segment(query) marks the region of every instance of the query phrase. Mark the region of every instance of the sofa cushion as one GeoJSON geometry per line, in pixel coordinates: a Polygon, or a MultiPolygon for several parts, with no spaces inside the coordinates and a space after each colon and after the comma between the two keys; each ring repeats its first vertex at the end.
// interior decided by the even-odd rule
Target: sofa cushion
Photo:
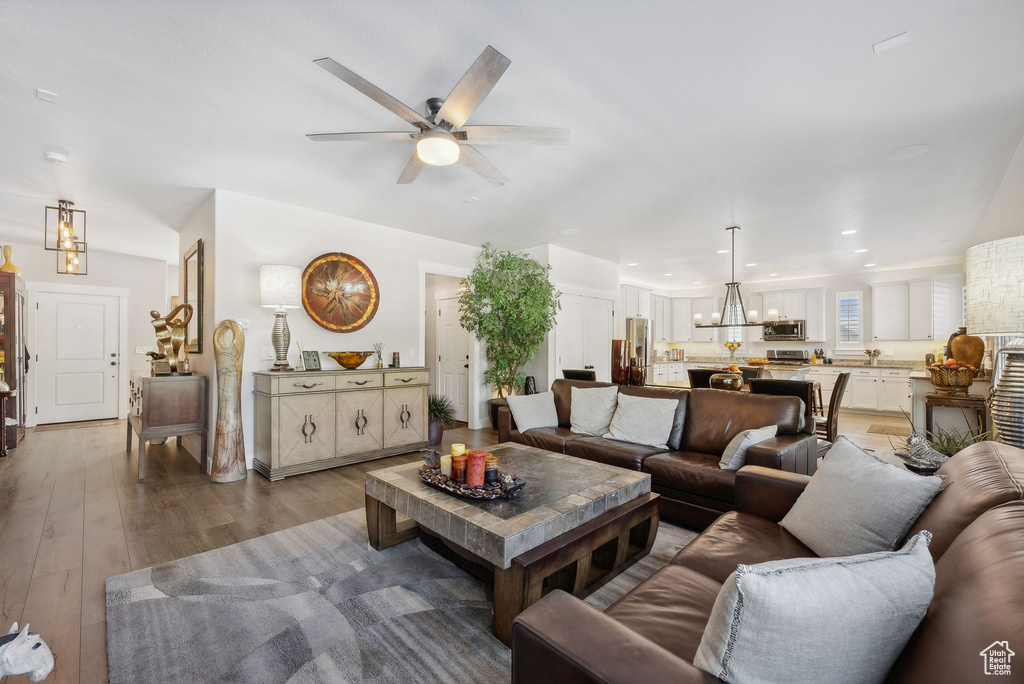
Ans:
{"type": "Polygon", "coordinates": [[[725,470],[737,470],[745,464],[747,450],[753,446],[775,437],[779,427],[775,425],[769,425],[761,428],[744,430],[739,433],[729,442],[720,459],[720,467],[725,470]]]}
{"type": "Polygon", "coordinates": [[[779,560],[755,565],[740,565],[722,586],[693,662],[695,666],[728,682],[783,682],[795,684],[881,684],[906,643],[923,618],[931,600],[936,576],[932,558],[927,550],[928,532],[922,532],[898,551],[877,552],[850,557],[779,560]]]}
{"type": "Polygon", "coordinates": [[[758,395],[742,392],[706,389],[695,389],[690,391],[686,412],[685,422],[680,451],[698,451],[720,455],[735,436],[743,430],[760,428],[769,425],[777,425],[779,435],[796,434],[799,430],[800,410],[800,400],[791,396],[758,395]]]}
{"type": "Polygon", "coordinates": [[[611,387],[587,388],[571,387],[570,429],[578,433],[602,437],[608,430],[612,418],[617,407],[618,387],[611,387]]]}
{"type": "Polygon", "coordinates": [[[754,515],[732,511],[722,515],[701,534],[680,550],[672,560],[673,564],[686,566],[719,582],[725,582],[740,564],[755,564],[769,561],[796,558],[814,558],[816,554],[776,523],[754,515]]]}
{"type": "Polygon", "coordinates": [[[551,391],[530,395],[512,395],[507,398],[509,408],[515,420],[517,428],[521,431],[527,431],[531,429],[545,427],[555,427],[559,424],[554,402],[554,395],[551,391]]]}
{"type": "Polygon", "coordinates": [[[620,386],[619,392],[630,396],[677,399],[678,403],[673,423],[673,427],[666,444],[670,450],[679,450],[685,419],[686,408],[688,401],[689,389],[645,386],[620,386]]]}
{"type": "Polygon", "coordinates": [[[780,524],[821,557],[846,556],[894,549],[900,545],[915,522],[942,487],[942,478],[935,476],[921,477],[900,466],[879,459],[867,453],[844,437],[839,436],[822,464],[780,524]]]}
{"type": "Polygon", "coordinates": [[[935,559],[939,559],[961,532],[985,511],[1005,502],[1024,499],[1024,460],[1019,451],[1008,445],[987,441],[977,443],[962,450],[945,463],[936,473],[946,477],[946,484],[912,527],[911,534],[924,529],[931,531],[934,538],[928,548],[935,559]]]}
{"type": "Polygon", "coordinates": [[[569,428],[557,427],[551,428],[536,428],[525,432],[513,431],[510,436],[511,441],[559,453],[565,453],[566,442],[586,436],[573,433],[569,428]]]}
{"type": "Polygon", "coordinates": [[[617,407],[610,424],[608,432],[604,436],[608,438],[667,449],[667,443],[672,431],[675,415],[678,408],[678,400],[642,397],[619,394],[617,400],[617,407]]]}
{"type": "Polygon", "coordinates": [[[694,451],[675,451],[650,456],[644,460],[642,470],[652,475],[652,484],[683,491],[690,492],[729,503],[734,501],[736,471],[725,471],[720,468],[718,456],[694,451]]]}
{"type": "Polygon", "coordinates": [[[651,455],[662,453],[664,449],[597,437],[581,437],[565,443],[565,454],[628,469],[640,471],[644,460],[651,455]]]}
{"type": "Polygon", "coordinates": [[[588,388],[605,387],[614,387],[611,383],[592,381],[557,379],[552,383],[551,390],[554,395],[555,406],[558,419],[558,426],[571,429],[571,388],[576,387],[588,388]]]}
{"type": "Polygon", "coordinates": [[[688,662],[692,662],[722,584],[685,567],[669,565],[657,571],[607,609],[605,613],[633,631],[688,662]]]}

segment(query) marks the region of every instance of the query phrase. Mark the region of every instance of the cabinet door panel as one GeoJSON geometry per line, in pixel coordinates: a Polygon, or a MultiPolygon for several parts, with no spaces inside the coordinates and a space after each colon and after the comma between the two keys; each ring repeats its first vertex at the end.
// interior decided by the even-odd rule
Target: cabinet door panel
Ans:
{"type": "Polygon", "coordinates": [[[909,310],[908,283],[895,283],[872,286],[872,307],[873,339],[880,341],[904,341],[909,339],[909,310]]]}
{"type": "Polygon", "coordinates": [[[676,342],[686,342],[691,340],[692,313],[691,306],[691,300],[684,298],[674,298],[672,301],[672,330],[671,341],[676,342]]]}
{"type": "Polygon", "coordinates": [[[337,396],[337,441],[336,456],[340,457],[374,451],[382,448],[383,440],[383,390],[370,390],[340,393],[337,396]]]}
{"type": "Polygon", "coordinates": [[[793,292],[786,292],[783,297],[783,317],[792,320],[800,320],[805,319],[805,296],[803,291],[795,291],[793,292]]]}
{"type": "Polygon", "coordinates": [[[427,441],[427,390],[423,387],[387,389],[384,393],[384,447],[389,448],[427,441]]]}
{"type": "Polygon", "coordinates": [[[279,447],[280,455],[278,467],[284,467],[333,458],[335,453],[335,395],[330,393],[283,396],[279,399],[279,447]]]}
{"type": "Polygon", "coordinates": [[[931,280],[910,282],[909,287],[909,336],[911,340],[933,340],[933,288],[931,280]]]}
{"type": "Polygon", "coordinates": [[[873,409],[878,409],[878,379],[869,377],[852,377],[850,382],[851,394],[851,406],[854,408],[873,409]]]}

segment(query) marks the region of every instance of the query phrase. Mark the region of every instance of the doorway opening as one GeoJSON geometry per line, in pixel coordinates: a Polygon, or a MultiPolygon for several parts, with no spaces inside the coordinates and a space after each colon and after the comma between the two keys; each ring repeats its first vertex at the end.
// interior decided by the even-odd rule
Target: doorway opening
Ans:
{"type": "Polygon", "coordinates": [[[431,394],[446,396],[454,406],[456,420],[469,423],[471,409],[470,396],[471,335],[460,325],[458,301],[463,289],[460,278],[427,273],[425,277],[426,309],[425,358],[429,370],[431,394]]]}

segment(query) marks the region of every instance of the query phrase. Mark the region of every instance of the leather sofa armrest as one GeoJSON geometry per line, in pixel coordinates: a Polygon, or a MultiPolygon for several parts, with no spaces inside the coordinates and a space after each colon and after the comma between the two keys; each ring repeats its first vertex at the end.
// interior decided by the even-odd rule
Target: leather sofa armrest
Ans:
{"type": "Polygon", "coordinates": [[[750,447],[746,454],[746,464],[811,475],[815,472],[817,465],[817,436],[812,434],[799,433],[790,435],[780,435],[750,447]]]}
{"type": "Polygon", "coordinates": [[[746,465],[737,472],[735,487],[735,502],[737,512],[752,514],[777,523],[786,515],[810,480],[810,476],[768,468],[746,465]]]}
{"type": "Polygon", "coordinates": [[[672,682],[676,684],[720,684],[721,680],[700,670],[569,594],[556,589],[515,618],[512,629],[512,684],[633,684],[637,682],[672,682]]]}
{"type": "Polygon", "coordinates": [[[499,443],[504,443],[510,441],[511,431],[517,428],[509,406],[502,406],[498,408],[498,439],[499,443]]]}

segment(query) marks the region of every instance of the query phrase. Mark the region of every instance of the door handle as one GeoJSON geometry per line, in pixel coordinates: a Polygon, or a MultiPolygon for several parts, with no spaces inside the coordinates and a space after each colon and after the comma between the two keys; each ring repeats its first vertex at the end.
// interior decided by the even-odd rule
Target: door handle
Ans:
{"type": "Polygon", "coordinates": [[[111,361],[110,364],[112,366],[116,366],[117,364],[117,362],[115,361],[111,361]]]}
{"type": "Polygon", "coordinates": [[[367,384],[370,380],[356,381],[350,381],[352,380],[346,382],[349,384],[354,384],[360,386],[367,384]]]}
{"type": "Polygon", "coordinates": [[[408,404],[402,404],[402,410],[399,416],[402,428],[402,429],[406,429],[410,427],[411,417],[412,417],[411,413],[408,408],[408,404]]]}
{"type": "Polygon", "coordinates": [[[400,382],[407,383],[412,381],[416,378],[396,378],[396,380],[400,382]]]}
{"type": "Polygon", "coordinates": [[[317,427],[313,419],[313,414],[307,414],[303,425],[301,429],[304,438],[304,442],[308,444],[313,442],[313,440],[317,427]]]}
{"type": "Polygon", "coordinates": [[[293,387],[301,387],[307,389],[311,389],[323,384],[323,382],[316,382],[311,384],[301,383],[293,383],[293,387]]]}
{"type": "Polygon", "coordinates": [[[368,423],[368,419],[365,415],[365,409],[358,409],[355,422],[356,431],[358,436],[362,436],[368,423]]]}
{"type": "Polygon", "coordinates": [[[464,367],[465,368],[469,369],[467,368],[469,368],[469,364],[465,364],[464,367]]]}

